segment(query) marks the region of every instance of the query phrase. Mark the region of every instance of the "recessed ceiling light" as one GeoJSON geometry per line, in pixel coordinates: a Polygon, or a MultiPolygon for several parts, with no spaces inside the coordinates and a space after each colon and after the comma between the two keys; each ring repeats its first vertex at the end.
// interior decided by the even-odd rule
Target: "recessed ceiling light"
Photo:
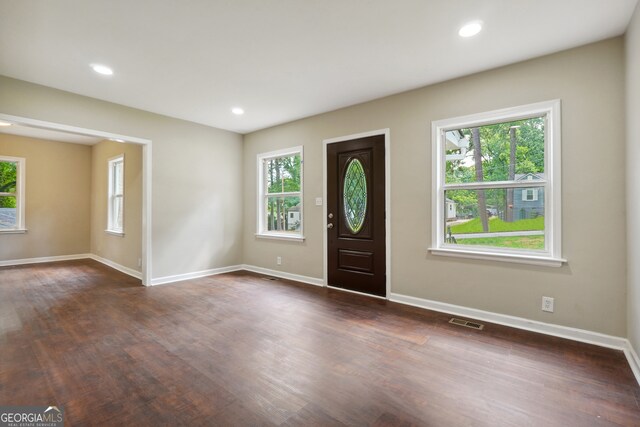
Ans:
{"type": "Polygon", "coordinates": [[[478,34],[482,29],[482,23],[479,21],[474,21],[466,24],[462,27],[460,28],[459,32],[459,36],[466,38],[471,37],[478,34]]]}
{"type": "Polygon", "coordinates": [[[0,127],[7,127],[12,125],[12,123],[11,123],[0,121],[0,127]]]}
{"type": "Polygon", "coordinates": [[[125,140],[117,138],[111,138],[108,140],[115,142],[121,143],[125,143],[125,140]]]}
{"type": "Polygon", "coordinates": [[[231,110],[233,114],[238,115],[242,115],[244,114],[244,110],[241,108],[239,107],[235,107],[231,110]]]}
{"type": "Polygon", "coordinates": [[[91,64],[91,68],[97,73],[104,75],[113,75],[113,71],[110,67],[100,64],[91,64]]]}

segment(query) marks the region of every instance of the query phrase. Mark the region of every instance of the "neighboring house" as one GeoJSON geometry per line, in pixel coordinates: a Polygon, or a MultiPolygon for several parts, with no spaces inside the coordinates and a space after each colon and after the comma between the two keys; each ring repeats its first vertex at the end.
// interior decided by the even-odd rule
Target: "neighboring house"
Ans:
{"type": "Polygon", "coordinates": [[[452,200],[447,198],[446,201],[446,219],[449,220],[457,218],[456,208],[457,204],[457,203],[452,200]]]}
{"type": "MultiPolygon", "coordinates": [[[[544,189],[542,186],[539,188],[516,188],[514,191],[513,214],[514,220],[529,219],[544,215],[544,189]]],[[[544,179],[544,173],[528,173],[526,174],[516,174],[515,177],[516,181],[534,181],[544,179]]]]}
{"type": "Polygon", "coordinates": [[[291,231],[298,230],[300,229],[301,219],[300,206],[299,204],[288,209],[287,214],[287,229],[291,231]]]}
{"type": "Polygon", "coordinates": [[[460,151],[457,153],[451,153],[446,155],[446,161],[460,160],[464,160],[468,151],[470,145],[470,141],[458,130],[452,130],[446,132],[446,144],[445,149],[448,151],[460,151]]]}
{"type": "Polygon", "coordinates": [[[0,229],[4,229],[11,228],[15,227],[16,223],[16,208],[0,208],[0,229]]]}

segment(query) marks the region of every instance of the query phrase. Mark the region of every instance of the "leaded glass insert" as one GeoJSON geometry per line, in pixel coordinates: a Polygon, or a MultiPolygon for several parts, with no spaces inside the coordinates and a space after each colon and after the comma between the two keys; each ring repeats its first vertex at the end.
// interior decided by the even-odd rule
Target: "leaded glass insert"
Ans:
{"type": "Polygon", "coordinates": [[[362,163],[356,158],[352,158],[349,162],[345,172],[343,194],[344,213],[348,227],[353,234],[359,233],[364,223],[367,206],[367,190],[366,177],[362,163]]]}

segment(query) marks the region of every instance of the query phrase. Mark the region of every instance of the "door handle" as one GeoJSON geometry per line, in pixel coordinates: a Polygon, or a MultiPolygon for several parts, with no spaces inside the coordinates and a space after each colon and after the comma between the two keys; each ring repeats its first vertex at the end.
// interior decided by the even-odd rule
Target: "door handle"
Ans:
{"type": "Polygon", "coordinates": [[[328,229],[332,229],[334,226],[334,224],[332,223],[328,223],[327,226],[328,229]]]}

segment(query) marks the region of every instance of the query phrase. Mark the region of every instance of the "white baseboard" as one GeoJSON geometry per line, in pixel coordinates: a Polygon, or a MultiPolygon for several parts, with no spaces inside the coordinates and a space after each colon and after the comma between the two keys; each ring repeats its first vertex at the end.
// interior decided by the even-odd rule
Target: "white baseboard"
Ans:
{"type": "Polygon", "coordinates": [[[570,327],[546,323],[513,316],[490,312],[466,307],[408,296],[400,294],[392,293],[390,297],[391,301],[436,311],[474,319],[544,334],[596,345],[621,350],[626,350],[628,342],[626,338],[618,337],[570,327]]]}
{"type": "MultiPolygon", "coordinates": [[[[391,293],[388,299],[394,302],[426,309],[479,320],[525,330],[572,340],[623,351],[638,383],[640,384],[640,359],[628,339],[586,330],[536,321],[514,316],[507,315],[424,299],[395,293],[391,293]]],[[[324,286],[324,280],[250,265],[242,264],[239,269],[282,278],[318,286],[324,286]]]]}
{"type": "Polygon", "coordinates": [[[237,265],[235,266],[231,266],[212,269],[194,272],[162,277],[156,278],[151,279],[151,286],[166,284],[198,278],[220,274],[241,270],[242,266],[237,265]]]}
{"type": "Polygon", "coordinates": [[[243,264],[241,265],[241,269],[249,271],[256,273],[268,275],[290,280],[296,281],[312,285],[324,287],[324,280],[319,278],[315,278],[301,275],[294,274],[276,270],[273,270],[256,266],[243,264]]]}
{"type": "Polygon", "coordinates": [[[99,256],[94,254],[88,254],[87,258],[89,258],[101,263],[121,272],[138,279],[142,280],[142,273],[138,271],[132,269],[121,265],[115,262],[99,256]]]}
{"type": "Polygon", "coordinates": [[[253,272],[282,278],[296,281],[317,286],[324,286],[324,281],[320,279],[278,271],[250,265],[242,264],[243,265],[238,265],[212,269],[176,275],[154,278],[150,281],[152,286],[166,284],[193,279],[220,274],[237,271],[244,270],[253,272]]]}
{"type": "Polygon", "coordinates": [[[72,255],[53,256],[47,257],[37,257],[33,258],[19,259],[0,261],[0,267],[6,266],[10,266],[31,264],[52,262],[61,261],[65,261],[83,259],[90,258],[90,254],[74,254],[72,255]]]}
{"type": "MultiPolygon", "coordinates": [[[[628,339],[570,327],[552,324],[491,312],[394,293],[390,293],[389,300],[398,303],[502,325],[600,346],[623,351],[636,379],[640,385],[640,358],[628,339]]],[[[160,285],[236,271],[244,270],[323,287],[325,283],[323,279],[299,275],[250,265],[244,264],[156,278],[151,280],[151,285],[160,285]]],[[[7,266],[85,259],[92,259],[131,276],[141,280],[141,273],[134,270],[93,254],[76,254],[70,255],[32,258],[0,261],[0,267],[7,266]]]]}
{"type": "Polygon", "coordinates": [[[0,261],[0,267],[5,266],[23,265],[32,264],[52,262],[85,259],[92,259],[108,266],[135,278],[141,279],[141,273],[137,271],[121,265],[112,261],[90,253],[86,253],[84,254],[79,254],[44,257],[37,257],[31,258],[0,261]]]}
{"type": "Polygon", "coordinates": [[[623,351],[638,384],[640,384],[640,358],[628,339],[570,327],[546,323],[513,316],[506,315],[445,303],[399,294],[391,293],[389,299],[394,302],[468,318],[474,319],[558,337],[623,351]]]}

